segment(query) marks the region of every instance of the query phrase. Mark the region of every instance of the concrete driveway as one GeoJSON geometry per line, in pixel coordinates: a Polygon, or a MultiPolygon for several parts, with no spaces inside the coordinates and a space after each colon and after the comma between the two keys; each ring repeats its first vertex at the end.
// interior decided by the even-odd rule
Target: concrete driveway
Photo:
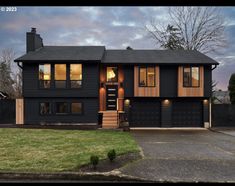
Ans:
{"type": "Polygon", "coordinates": [[[121,167],[121,172],[125,174],[147,179],[152,181],[169,182],[235,182],[235,137],[233,136],[204,129],[200,130],[176,130],[130,131],[143,151],[144,158],[135,162],[129,164],[122,168],[121,167]]]}

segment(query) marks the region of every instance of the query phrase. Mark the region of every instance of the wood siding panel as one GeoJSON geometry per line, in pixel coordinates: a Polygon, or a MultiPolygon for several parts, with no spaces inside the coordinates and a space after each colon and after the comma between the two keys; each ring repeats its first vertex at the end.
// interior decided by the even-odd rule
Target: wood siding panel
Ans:
{"type": "Polygon", "coordinates": [[[136,66],[134,68],[134,96],[137,97],[159,97],[159,91],[160,93],[159,89],[160,85],[159,76],[159,68],[157,65],[155,68],[155,87],[139,87],[139,68],[140,67],[136,66]]]}
{"type": "Polygon", "coordinates": [[[183,87],[183,68],[184,67],[180,66],[178,68],[178,97],[203,97],[204,95],[204,70],[203,66],[200,66],[200,79],[199,77],[200,81],[200,86],[198,87],[183,87]]]}
{"type": "Polygon", "coordinates": [[[24,124],[24,99],[16,99],[16,124],[24,124]]]}

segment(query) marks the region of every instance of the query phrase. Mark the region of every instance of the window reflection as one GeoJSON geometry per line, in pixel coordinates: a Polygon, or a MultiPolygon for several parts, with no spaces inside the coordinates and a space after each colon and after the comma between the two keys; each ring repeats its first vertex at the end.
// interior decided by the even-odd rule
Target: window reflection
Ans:
{"type": "Polygon", "coordinates": [[[49,64],[40,64],[39,67],[39,76],[40,88],[50,88],[51,72],[51,65],[49,64]]]}

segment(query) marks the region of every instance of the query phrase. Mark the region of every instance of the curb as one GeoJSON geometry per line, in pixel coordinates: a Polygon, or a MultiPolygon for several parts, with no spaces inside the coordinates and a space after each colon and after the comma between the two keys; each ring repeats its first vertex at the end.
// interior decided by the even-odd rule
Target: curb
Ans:
{"type": "Polygon", "coordinates": [[[140,182],[150,182],[152,181],[136,177],[123,174],[119,171],[114,171],[101,173],[99,172],[85,172],[87,173],[79,172],[71,172],[51,173],[15,173],[11,172],[7,173],[0,173],[0,181],[3,180],[12,180],[10,181],[17,180],[32,180],[30,181],[37,180],[41,180],[46,181],[55,180],[80,181],[119,181],[140,182]]]}

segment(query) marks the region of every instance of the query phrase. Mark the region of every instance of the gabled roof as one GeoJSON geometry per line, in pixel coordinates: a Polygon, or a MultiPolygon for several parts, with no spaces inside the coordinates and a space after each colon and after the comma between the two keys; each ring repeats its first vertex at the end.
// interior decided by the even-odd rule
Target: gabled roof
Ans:
{"type": "Polygon", "coordinates": [[[29,62],[38,61],[99,61],[101,60],[104,53],[105,47],[103,46],[44,46],[35,51],[31,52],[29,52],[26,54],[14,60],[16,62],[24,62],[31,61],[29,62]]]}
{"type": "Polygon", "coordinates": [[[219,64],[218,62],[203,54],[195,50],[106,50],[105,56],[103,62],[104,63],[141,63],[145,64],[149,63],[168,64],[215,64],[215,65],[219,64]]]}

